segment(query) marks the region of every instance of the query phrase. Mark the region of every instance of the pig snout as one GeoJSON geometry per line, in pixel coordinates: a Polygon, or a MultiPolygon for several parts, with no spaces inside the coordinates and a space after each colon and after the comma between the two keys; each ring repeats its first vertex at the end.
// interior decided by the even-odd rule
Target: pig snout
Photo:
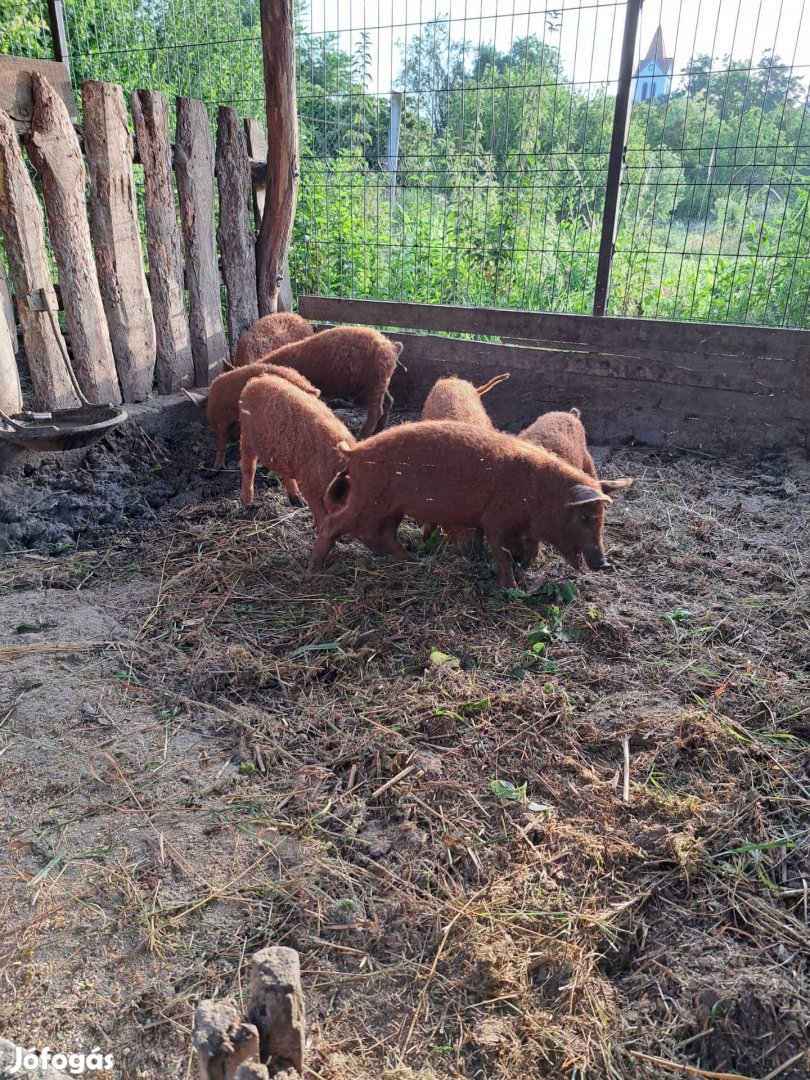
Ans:
{"type": "Polygon", "coordinates": [[[606,557],[604,550],[600,548],[594,549],[585,549],[583,553],[587,566],[592,570],[612,570],[613,567],[606,557]]]}

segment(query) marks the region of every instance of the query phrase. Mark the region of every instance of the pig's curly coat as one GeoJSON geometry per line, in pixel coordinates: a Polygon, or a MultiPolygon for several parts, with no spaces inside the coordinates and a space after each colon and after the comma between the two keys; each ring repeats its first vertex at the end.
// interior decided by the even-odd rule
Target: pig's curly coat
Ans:
{"type": "Polygon", "coordinates": [[[320,389],[324,397],[361,399],[366,405],[368,412],[361,439],[381,430],[387,423],[393,400],[388,388],[397,365],[402,346],[401,342],[392,342],[375,330],[362,327],[338,327],[322,331],[310,338],[276,349],[269,358],[273,363],[296,369],[320,389]]]}
{"type": "Polygon", "coordinates": [[[300,390],[317,399],[321,392],[296,370],[278,365],[266,363],[257,363],[227,371],[215,378],[208,391],[200,390],[186,392],[187,396],[203,409],[205,418],[215,436],[216,450],[214,468],[218,470],[223,468],[229,435],[238,438],[239,408],[240,397],[245,387],[250,380],[261,374],[274,374],[297,386],[300,390]]]}
{"type": "Polygon", "coordinates": [[[569,412],[557,411],[542,414],[528,427],[519,433],[518,438],[542,447],[554,453],[594,478],[597,474],[595,463],[587,448],[587,437],[585,428],[580,418],[581,414],[578,409],[572,408],[569,412]]]}
{"type": "Polygon", "coordinates": [[[323,500],[325,490],[345,461],[344,450],[355,446],[355,438],[325,403],[278,375],[261,374],[252,378],[244,388],[239,404],[241,473],[241,500],[244,505],[252,504],[255,470],[259,462],[276,473],[283,482],[292,499],[298,488],[309,506],[317,528],[326,513],[323,500]]]}
{"type": "Polygon", "coordinates": [[[234,356],[234,367],[240,367],[252,364],[260,360],[269,353],[284,345],[305,339],[313,335],[313,328],[308,322],[297,314],[285,312],[264,316],[242,333],[237,344],[234,356]]]}
{"type": "Polygon", "coordinates": [[[444,421],[422,421],[394,428],[346,450],[346,464],[327,488],[324,500],[328,515],[322,523],[309,563],[310,572],[320,571],[336,539],[348,533],[359,538],[373,533],[387,552],[398,559],[410,557],[397,540],[397,526],[406,515],[423,521],[432,516],[454,528],[481,528],[497,563],[501,586],[515,587],[511,548],[525,537],[552,546],[574,565],[579,565],[582,555],[591,568],[607,566],[601,541],[605,504],[612,501],[595,479],[551,453],[510,436],[476,426],[444,421]]]}

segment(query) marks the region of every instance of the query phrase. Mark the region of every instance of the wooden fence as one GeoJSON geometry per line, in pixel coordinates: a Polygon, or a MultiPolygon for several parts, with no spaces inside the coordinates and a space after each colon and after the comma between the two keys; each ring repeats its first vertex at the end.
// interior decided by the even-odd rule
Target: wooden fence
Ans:
{"type": "Polygon", "coordinates": [[[515,431],[548,409],[580,407],[592,439],[597,442],[631,442],[720,452],[768,447],[807,447],[810,440],[810,331],[558,314],[301,296],[298,309],[305,318],[330,323],[360,323],[386,329],[399,328],[389,335],[405,344],[402,356],[408,371],[397,370],[391,388],[398,405],[419,409],[435,379],[455,373],[480,384],[502,371],[511,372],[510,381],[487,397],[487,407],[497,425],[515,431]],[[500,343],[439,336],[438,332],[501,338],[500,343]]]}
{"type": "MultiPolygon", "coordinates": [[[[15,357],[15,321],[8,313],[7,292],[13,293],[33,390],[31,405],[41,409],[68,408],[78,403],[64,367],[65,341],[56,312],[63,307],[73,362],[83,394],[93,403],[138,402],[153,392],[170,393],[185,387],[207,385],[222,369],[242,330],[258,317],[255,246],[263,202],[266,162],[249,158],[248,144],[266,150],[267,143],[253,120],[244,129],[232,108],[218,110],[216,145],[204,103],[184,97],[176,101],[176,143],[170,143],[169,102],[160,92],[136,89],[130,100],[136,135],[131,135],[122,88],[89,80],[82,85],[83,126],[76,128],[76,102],[62,63],[0,58],[0,228],[9,264],[9,282],[0,274],[0,407],[17,412],[23,403],[15,357]],[[149,272],[145,272],[133,165],[144,167],[145,230],[149,272]],[[59,287],[54,290],[47,250],[48,239],[58,271],[59,287]],[[38,179],[45,216],[24,155],[24,149],[38,179]],[[227,298],[227,327],[223,323],[222,284],[227,298]]],[[[279,309],[290,304],[288,288],[279,309]]]]}

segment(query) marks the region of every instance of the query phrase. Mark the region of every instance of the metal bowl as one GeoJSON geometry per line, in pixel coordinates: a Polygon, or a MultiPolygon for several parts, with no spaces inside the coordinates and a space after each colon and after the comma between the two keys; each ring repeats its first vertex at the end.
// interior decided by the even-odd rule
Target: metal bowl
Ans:
{"type": "Polygon", "coordinates": [[[125,409],[110,405],[87,405],[79,408],[43,413],[22,412],[9,418],[10,424],[0,418],[0,438],[14,445],[39,452],[71,450],[89,445],[122,423],[128,415],[125,409]]]}

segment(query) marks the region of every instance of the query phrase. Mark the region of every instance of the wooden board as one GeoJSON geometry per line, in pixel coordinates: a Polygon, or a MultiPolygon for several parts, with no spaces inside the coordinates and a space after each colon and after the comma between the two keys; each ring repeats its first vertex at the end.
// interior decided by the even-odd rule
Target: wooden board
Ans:
{"type": "Polygon", "coordinates": [[[336,322],[355,322],[363,325],[549,341],[571,344],[593,345],[604,351],[623,350],[646,352],[657,350],[771,357],[802,361],[810,354],[810,331],[707,323],[693,323],[580,315],[565,315],[506,309],[493,309],[307,296],[299,296],[299,311],[306,319],[336,322]]]}
{"type": "Polygon", "coordinates": [[[187,287],[189,296],[191,344],[196,386],[208,386],[222,371],[227,352],[223,327],[214,215],[214,150],[206,107],[202,101],[188,98],[178,98],[175,149],[175,168],[182,223],[187,287]]]}
{"type": "Polygon", "coordinates": [[[0,308],[3,312],[8,330],[12,338],[14,351],[16,353],[19,346],[15,313],[10,285],[3,266],[0,261],[0,308]]]}
{"type": "Polygon", "coordinates": [[[193,385],[194,375],[188,320],[186,314],[180,242],[172,179],[172,160],[169,139],[167,98],[158,92],[137,90],[132,93],[131,106],[140,156],[144,169],[147,248],[150,269],[149,280],[156,334],[156,372],[158,393],[168,394],[193,385]]]}
{"type": "Polygon", "coordinates": [[[151,393],[155,370],[156,346],[152,307],[144,269],[132,160],[132,146],[123,91],[116,85],[88,80],[82,86],[84,113],[84,140],[90,180],[91,232],[102,297],[124,402],[142,402],[151,393]]]}
{"type": "Polygon", "coordinates": [[[219,194],[219,219],[217,236],[227,297],[228,337],[231,357],[243,331],[258,320],[256,284],[255,237],[249,219],[249,203],[251,188],[250,169],[245,135],[240,126],[236,111],[232,107],[219,107],[216,152],[216,172],[219,194]]]}
{"type": "Polygon", "coordinates": [[[623,366],[614,364],[614,359],[567,351],[542,350],[432,336],[390,333],[389,338],[404,342],[402,360],[408,370],[397,369],[391,388],[398,407],[420,409],[435,379],[457,374],[479,385],[501,372],[511,372],[510,379],[487,395],[486,404],[497,425],[515,432],[546,410],[576,406],[581,409],[592,439],[612,442],[633,440],[651,445],[668,445],[713,450],[751,449],[759,446],[806,445],[808,434],[808,402],[789,396],[757,395],[733,389],[708,389],[659,380],[660,368],[643,370],[635,358],[623,366]]]}
{"type": "Polygon", "coordinates": [[[29,155],[40,177],[54,256],[58,268],[76,375],[84,394],[92,404],[119,404],[122,399],[93,255],[86,205],[86,172],[79,141],[64,103],[44,76],[35,72],[32,76],[34,103],[31,132],[28,138],[29,155]]]}
{"type": "Polygon", "coordinates": [[[71,83],[69,68],[64,63],[46,60],[35,60],[22,57],[0,56],[0,108],[10,116],[18,133],[23,134],[30,132],[33,112],[33,101],[31,76],[34,71],[45,76],[55,91],[64,102],[71,120],[75,120],[77,116],[77,106],[71,83]]]}
{"type": "MultiPolygon", "coordinates": [[[[15,414],[22,409],[22,395],[16,359],[16,330],[13,314],[13,308],[10,322],[8,306],[0,302],[0,409],[7,414],[15,414]]],[[[0,265],[0,288],[5,279],[0,265]]]]}
{"type": "Polygon", "coordinates": [[[58,323],[55,327],[45,306],[56,312],[57,308],[45,246],[43,214],[26,164],[23,158],[17,132],[9,116],[0,109],[0,225],[9,262],[11,283],[14,290],[34,394],[34,405],[40,409],[72,408],[80,403],[68,375],[62,353],[64,344],[58,323]],[[36,301],[41,297],[45,305],[36,301]]]}

